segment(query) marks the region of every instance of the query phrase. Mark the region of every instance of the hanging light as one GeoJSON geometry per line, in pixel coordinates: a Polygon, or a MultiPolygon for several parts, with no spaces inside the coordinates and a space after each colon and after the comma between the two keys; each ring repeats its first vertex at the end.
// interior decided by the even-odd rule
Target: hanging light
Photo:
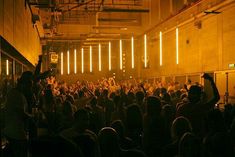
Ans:
{"type": "Polygon", "coordinates": [[[90,72],[92,72],[92,46],[90,46],[90,72]]]}
{"type": "Polygon", "coordinates": [[[160,30],[159,36],[160,40],[159,44],[160,58],[160,66],[162,66],[162,32],[160,30]]]}
{"type": "Polygon", "coordinates": [[[120,61],[120,69],[121,71],[123,67],[122,62],[122,40],[120,38],[120,48],[119,46],[120,50],[120,59],[119,57],[120,61]]]}
{"type": "Polygon", "coordinates": [[[145,33],[144,38],[144,67],[147,68],[147,36],[145,33]]]}
{"type": "Polygon", "coordinates": [[[61,74],[62,76],[64,72],[63,65],[64,67],[63,62],[63,52],[61,52],[61,74]]]}
{"type": "Polygon", "coordinates": [[[179,64],[179,46],[178,48],[179,44],[178,37],[179,33],[178,30],[178,26],[176,29],[176,64],[179,64]]]}
{"type": "Polygon", "coordinates": [[[81,52],[81,72],[84,73],[84,49],[82,47],[81,52]]]}
{"type": "Polygon", "coordinates": [[[101,44],[99,44],[99,71],[101,71],[101,44]]]}
{"type": "Polygon", "coordinates": [[[68,49],[67,54],[67,73],[70,74],[70,53],[68,49]]]}
{"type": "Polygon", "coordinates": [[[77,52],[75,48],[74,50],[74,72],[76,75],[77,71],[77,52]]]}
{"type": "Polygon", "coordinates": [[[132,55],[131,54],[132,58],[132,69],[134,69],[134,37],[132,35],[131,42],[131,53],[132,55]]]}
{"type": "Polygon", "coordinates": [[[6,75],[9,75],[9,62],[10,61],[6,60],[6,75]]]}
{"type": "Polygon", "coordinates": [[[111,71],[111,42],[109,42],[109,71],[111,71]]]}

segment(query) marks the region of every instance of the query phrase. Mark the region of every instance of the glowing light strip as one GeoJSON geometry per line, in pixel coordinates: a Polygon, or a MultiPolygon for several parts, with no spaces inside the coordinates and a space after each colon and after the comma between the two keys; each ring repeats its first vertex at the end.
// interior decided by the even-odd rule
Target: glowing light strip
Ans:
{"type": "Polygon", "coordinates": [[[111,42],[109,42],[109,71],[111,71],[111,42]]]}
{"type": "Polygon", "coordinates": [[[146,69],[147,65],[147,37],[145,33],[144,38],[144,66],[146,69]]]}
{"type": "Polygon", "coordinates": [[[131,52],[132,56],[132,69],[134,69],[134,37],[132,35],[131,42],[131,51],[132,53],[131,52]]]}
{"type": "Polygon", "coordinates": [[[92,72],[92,46],[90,46],[90,72],[92,72]]]}
{"type": "Polygon", "coordinates": [[[81,52],[81,72],[84,73],[84,49],[82,47],[81,52]]]}
{"type": "Polygon", "coordinates": [[[70,53],[68,49],[67,54],[67,73],[70,74],[70,53]]]}
{"type": "Polygon", "coordinates": [[[122,64],[122,40],[120,40],[120,69],[121,71],[123,67],[122,64]]]}
{"type": "Polygon", "coordinates": [[[61,74],[62,76],[64,72],[63,65],[64,67],[63,62],[63,52],[61,52],[61,74]]]}
{"type": "Polygon", "coordinates": [[[179,64],[179,57],[178,59],[179,55],[179,50],[178,43],[179,45],[178,38],[178,28],[176,28],[176,64],[179,64]]]}
{"type": "Polygon", "coordinates": [[[101,71],[101,44],[99,44],[99,71],[101,71]]]}
{"type": "Polygon", "coordinates": [[[74,72],[76,75],[77,71],[77,52],[75,48],[74,53],[74,72]]]}
{"type": "Polygon", "coordinates": [[[160,54],[160,66],[162,66],[162,32],[160,32],[159,35],[160,40],[159,44],[160,54]]]}
{"type": "Polygon", "coordinates": [[[10,61],[6,60],[6,74],[9,75],[9,62],[10,61]]]}

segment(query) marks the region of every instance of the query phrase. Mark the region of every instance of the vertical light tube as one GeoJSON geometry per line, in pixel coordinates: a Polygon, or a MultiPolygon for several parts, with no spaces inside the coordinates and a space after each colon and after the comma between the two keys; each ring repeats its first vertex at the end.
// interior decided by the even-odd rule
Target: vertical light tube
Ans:
{"type": "Polygon", "coordinates": [[[145,33],[144,38],[144,67],[147,68],[147,36],[145,33]]]}
{"type": "Polygon", "coordinates": [[[81,52],[81,72],[84,73],[84,49],[82,47],[81,52]]]}
{"type": "Polygon", "coordinates": [[[159,45],[160,59],[160,66],[162,66],[162,32],[160,30],[159,36],[160,40],[159,45]]]}
{"type": "Polygon", "coordinates": [[[90,72],[92,72],[92,46],[90,46],[90,72]]]}
{"type": "Polygon", "coordinates": [[[76,75],[77,71],[77,52],[75,48],[74,50],[74,72],[76,75]]]}
{"type": "Polygon", "coordinates": [[[9,62],[10,61],[6,60],[6,75],[9,75],[9,62]]]}
{"type": "Polygon", "coordinates": [[[63,52],[61,52],[61,75],[63,75],[64,71],[63,56],[63,52]]]}
{"type": "Polygon", "coordinates": [[[67,73],[70,74],[70,53],[68,49],[67,54],[67,73]]]}
{"type": "Polygon", "coordinates": [[[119,46],[120,50],[120,69],[121,71],[123,67],[122,64],[122,40],[120,38],[120,48],[119,46]]]}
{"type": "Polygon", "coordinates": [[[131,42],[131,47],[132,61],[132,69],[134,69],[134,37],[132,35],[131,42]]]}
{"type": "Polygon", "coordinates": [[[178,28],[176,28],[176,64],[179,64],[179,48],[178,45],[179,47],[178,34],[178,28]]]}
{"type": "Polygon", "coordinates": [[[109,56],[108,54],[109,60],[109,71],[111,71],[111,42],[109,42],[109,56]]]}
{"type": "Polygon", "coordinates": [[[99,71],[101,71],[101,44],[99,44],[99,71]]]}

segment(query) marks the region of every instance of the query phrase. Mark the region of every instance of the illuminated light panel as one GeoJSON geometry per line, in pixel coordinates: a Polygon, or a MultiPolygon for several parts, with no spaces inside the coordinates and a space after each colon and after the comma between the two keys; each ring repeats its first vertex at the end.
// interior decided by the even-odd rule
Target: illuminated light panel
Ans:
{"type": "Polygon", "coordinates": [[[67,73],[70,74],[70,53],[68,49],[67,54],[67,73]]]}
{"type": "Polygon", "coordinates": [[[102,67],[101,66],[101,44],[99,44],[99,70],[100,72],[102,67]]]}
{"type": "Polygon", "coordinates": [[[76,75],[77,71],[77,52],[75,48],[74,50],[74,72],[76,75]]]}
{"type": "Polygon", "coordinates": [[[9,75],[9,62],[10,61],[6,60],[6,74],[9,75]]]}
{"type": "Polygon", "coordinates": [[[178,28],[176,28],[176,64],[179,64],[179,48],[178,45],[179,47],[178,34],[178,28]]]}
{"type": "Polygon", "coordinates": [[[159,35],[160,40],[159,44],[160,58],[160,66],[162,66],[162,32],[160,32],[159,35]]]}
{"type": "Polygon", "coordinates": [[[132,69],[134,69],[134,37],[132,35],[131,42],[131,51],[132,53],[131,52],[132,56],[132,69]]]}
{"type": "Polygon", "coordinates": [[[144,38],[144,67],[147,68],[147,36],[145,33],[144,38]]]}
{"type": "Polygon", "coordinates": [[[109,56],[108,54],[109,58],[109,71],[111,71],[111,42],[109,42],[109,56]]]}
{"type": "Polygon", "coordinates": [[[84,49],[82,47],[81,52],[81,72],[84,73],[84,49]]]}
{"type": "Polygon", "coordinates": [[[123,67],[122,64],[122,40],[120,40],[120,69],[121,71],[123,67]]]}
{"type": "Polygon", "coordinates": [[[61,75],[63,75],[64,71],[63,65],[64,67],[63,60],[63,52],[61,52],[61,75]]]}
{"type": "Polygon", "coordinates": [[[90,46],[90,72],[92,72],[92,46],[90,46]]]}

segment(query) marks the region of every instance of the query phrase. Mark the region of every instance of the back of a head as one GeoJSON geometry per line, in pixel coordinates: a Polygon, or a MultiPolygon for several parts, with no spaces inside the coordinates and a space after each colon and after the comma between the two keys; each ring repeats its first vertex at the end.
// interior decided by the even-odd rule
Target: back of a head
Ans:
{"type": "Polygon", "coordinates": [[[85,157],[95,157],[97,156],[96,147],[99,147],[95,145],[97,144],[96,143],[95,139],[94,139],[90,136],[85,134],[81,134],[83,135],[76,136],[73,140],[78,146],[79,147],[81,151],[84,156],[85,157]]]}
{"type": "Polygon", "coordinates": [[[147,115],[157,115],[155,116],[160,115],[161,109],[161,103],[159,99],[157,97],[153,96],[149,96],[147,99],[147,115]]]}
{"type": "Polygon", "coordinates": [[[179,144],[179,156],[182,157],[196,157],[200,156],[201,152],[200,151],[200,145],[201,147],[200,141],[194,134],[187,132],[181,137],[179,144]]]}
{"type": "Polygon", "coordinates": [[[113,122],[112,121],[111,126],[114,130],[115,128],[115,130],[119,136],[120,137],[122,138],[124,135],[124,125],[121,120],[117,120],[113,122]]]}
{"type": "Polygon", "coordinates": [[[18,80],[17,84],[20,85],[25,85],[27,87],[31,87],[32,85],[33,77],[33,73],[30,71],[26,71],[24,72],[23,72],[21,76],[18,80]]]}
{"type": "Polygon", "coordinates": [[[201,87],[200,87],[196,85],[192,85],[189,90],[188,94],[188,98],[190,102],[198,102],[200,100],[202,91],[201,87]]]}
{"type": "Polygon", "coordinates": [[[138,102],[142,102],[144,98],[144,93],[141,91],[137,91],[139,92],[136,92],[135,96],[138,102]]]}
{"type": "Polygon", "coordinates": [[[102,94],[103,94],[104,97],[108,97],[108,93],[109,93],[107,89],[104,89],[102,94]]]}
{"type": "Polygon", "coordinates": [[[74,113],[74,122],[75,126],[79,127],[79,129],[83,129],[82,130],[87,128],[89,125],[89,115],[88,111],[82,108],[80,109],[78,109],[78,111],[74,113]]]}
{"type": "Polygon", "coordinates": [[[206,117],[206,123],[207,131],[210,132],[226,132],[226,128],[224,118],[222,112],[218,109],[214,109],[210,111],[209,112],[206,117]]]}
{"type": "Polygon", "coordinates": [[[118,154],[120,150],[118,139],[118,136],[116,132],[113,128],[109,127],[104,127],[106,128],[101,129],[98,135],[98,140],[100,145],[101,155],[103,157],[111,157],[116,155],[114,154],[118,154]]]}
{"type": "Polygon", "coordinates": [[[171,129],[172,138],[177,139],[181,138],[182,135],[187,132],[192,132],[192,127],[190,121],[186,118],[182,116],[181,116],[179,117],[178,117],[174,120],[172,124],[171,129]]]}
{"type": "Polygon", "coordinates": [[[138,105],[134,104],[133,104],[129,106],[128,107],[126,113],[126,117],[127,125],[133,125],[131,126],[135,125],[133,126],[139,125],[137,126],[142,125],[142,114],[140,109],[138,105]]]}
{"type": "Polygon", "coordinates": [[[63,105],[63,114],[66,115],[72,115],[72,105],[70,101],[66,100],[63,105]]]}
{"type": "Polygon", "coordinates": [[[91,106],[94,107],[97,105],[97,99],[94,97],[93,97],[90,102],[91,106]]]}

